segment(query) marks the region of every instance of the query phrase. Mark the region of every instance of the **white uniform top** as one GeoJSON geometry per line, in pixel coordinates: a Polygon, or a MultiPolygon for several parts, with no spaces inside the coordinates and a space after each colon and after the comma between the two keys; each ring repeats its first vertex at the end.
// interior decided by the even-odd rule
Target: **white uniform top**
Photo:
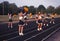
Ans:
{"type": "Polygon", "coordinates": [[[20,15],[19,20],[22,20],[24,18],[21,16],[20,15]]]}
{"type": "Polygon", "coordinates": [[[12,19],[11,15],[9,15],[9,19],[12,19]]]}
{"type": "Polygon", "coordinates": [[[24,16],[24,18],[27,18],[27,16],[24,16]]]}
{"type": "Polygon", "coordinates": [[[38,17],[38,15],[35,16],[38,17]]]}
{"type": "Polygon", "coordinates": [[[40,17],[39,15],[38,19],[42,19],[41,15],[40,17]]]}

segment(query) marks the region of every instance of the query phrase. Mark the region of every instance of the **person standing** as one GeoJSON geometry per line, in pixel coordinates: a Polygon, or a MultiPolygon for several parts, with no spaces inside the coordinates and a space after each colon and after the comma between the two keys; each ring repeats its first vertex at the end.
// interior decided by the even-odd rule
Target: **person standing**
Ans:
{"type": "Polygon", "coordinates": [[[38,26],[37,30],[39,31],[42,30],[42,18],[41,14],[39,14],[37,19],[38,21],[37,22],[38,26]]]}
{"type": "Polygon", "coordinates": [[[51,23],[55,24],[54,19],[54,15],[52,15],[51,18],[50,24],[51,23]]]}
{"type": "Polygon", "coordinates": [[[13,27],[12,24],[12,14],[10,14],[8,13],[9,20],[8,24],[8,28],[11,27],[12,28],[13,27]]]}
{"type": "Polygon", "coordinates": [[[19,28],[19,35],[23,35],[23,33],[24,23],[23,18],[24,20],[23,13],[24,12],[20,12],[19,15],[19,26],[18,24],[19,28]]]}

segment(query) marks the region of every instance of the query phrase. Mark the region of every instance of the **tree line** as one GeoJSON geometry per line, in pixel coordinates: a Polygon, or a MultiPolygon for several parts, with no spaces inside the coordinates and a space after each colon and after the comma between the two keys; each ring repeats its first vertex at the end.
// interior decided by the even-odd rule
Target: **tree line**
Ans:
{"type": "Polygon", "coordinates": [[[19,10],[23,10],[23,11],[24,12],[24,10],[23,9],[25,8],[23,7],[27,7],[28,9],[28,13],[27,11],[28,15],[30,13],[35,14],[39,12],[43,13],[47,13],[48,14],[49,13],[50,14],[54,13],[52,14],[58,13],[56,14],[60,14],[60,6],[59,6],[55,8],[54,6],[49,6],[46,8],[45,9],[44,5],[40,5],[37,7],[32,6],[28,6],[17,7],[15,3],[10,3],[7,1],[3,1],[5,2],[0,3],[0,15],[7,15],[9,13],[13,14],[17,14],[21,11],[19,10]]]}

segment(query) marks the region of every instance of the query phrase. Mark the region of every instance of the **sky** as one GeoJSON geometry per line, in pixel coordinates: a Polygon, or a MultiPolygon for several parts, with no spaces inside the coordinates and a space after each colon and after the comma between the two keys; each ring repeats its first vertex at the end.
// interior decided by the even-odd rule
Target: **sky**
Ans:
{"type": "Polygon", "coordinates": [[[19,7],[27,5],[27,6],[31,6],[38,7],[40,5],[44,5],[46,8],[51,5],[52,6],[56,7],[60,6],[60,0],[0,0],[0,3],[4,1],[8,1],[10,3],[14,3],[19,7]]]}

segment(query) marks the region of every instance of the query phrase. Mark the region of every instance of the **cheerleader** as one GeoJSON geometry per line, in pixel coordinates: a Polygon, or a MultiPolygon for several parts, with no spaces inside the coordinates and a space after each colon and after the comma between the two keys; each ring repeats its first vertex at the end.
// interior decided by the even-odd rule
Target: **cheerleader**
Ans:
{"type": "Polygon", "coordinates": [[[12,14],[10,14],[8,13],[9,20],[8,24],[8,28],[11,27],[12,29],[12,14]]]}
{"type": "Polygon", "coordinates": [[[19,14],[19,35],[23,35],[23,29],[24,25],[23,18],[23,13],[21,11],[19,14]]]}
{"type": "Polygon", "coordinates": [[[38,22],[38,30],[37,28],[38,31],[42,30],[42,18],[40,14],[39,13],[38,17],[37,21],[38,20],[37,24],[38,22]]]}
{"type": "Polygon", "coordinates": [[[44,22],[44,26],[48,26],[48,22],[47,19],[49,18],[45,17],[44,22]]]}
{"type": "Polygon", "coordinates": [[[51,23],[55,24],[54,20],[54,16],[52,14],[51,19],[50,23],[51,23]]]}

